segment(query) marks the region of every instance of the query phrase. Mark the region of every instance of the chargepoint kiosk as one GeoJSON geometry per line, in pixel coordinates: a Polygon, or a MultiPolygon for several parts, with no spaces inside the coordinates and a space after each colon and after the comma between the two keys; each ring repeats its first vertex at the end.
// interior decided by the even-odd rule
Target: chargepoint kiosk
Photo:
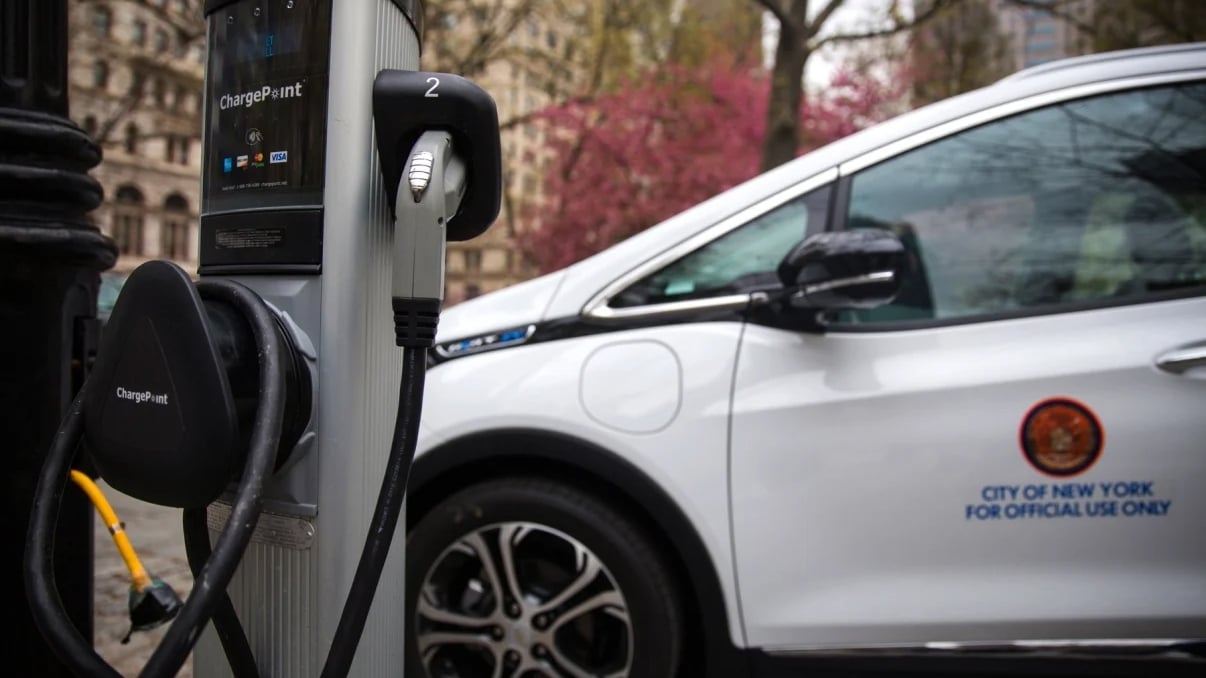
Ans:
{"type": "MultiPolygon", "coordinates": [[[[420,52],[421,0],[205,0],[208,35],[199,275],[234,279],[249,286],[290,319],[301,350],[311,359],[313,414],[297,447],[270,481],[256,533],[228,590],[263,675],[302,678],[319,675],[355,572],[390,447],[401,361],[388,314],[392,265],[390,199],[379,170],[373,130],[372,89],[375,75],[383,69],[418,70],[420,52]]],[[[384,570],[350,675],[398,677],[403,665],[403,538],[398,538],[384,570]]],[[[197,678],[231,675],[211,624],[194,650],[193,666],[197,678]]],[[[226,518],[223,501],[209,506],[210,531],[215,534],[226,518]]]]}

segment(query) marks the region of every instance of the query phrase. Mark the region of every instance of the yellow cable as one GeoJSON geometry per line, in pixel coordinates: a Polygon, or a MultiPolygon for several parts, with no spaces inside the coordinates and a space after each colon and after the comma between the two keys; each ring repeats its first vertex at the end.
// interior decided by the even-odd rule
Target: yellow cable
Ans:
{"type": "Polygon", "coordinates": [[[119,551],[130,573],[135,591],[141,592],[153,582],[140,562],[125,532],[123,525],[97,485],[85,474],[77,470],[71,470],[71,478],[89,497],[108,528],[119,551]]]}

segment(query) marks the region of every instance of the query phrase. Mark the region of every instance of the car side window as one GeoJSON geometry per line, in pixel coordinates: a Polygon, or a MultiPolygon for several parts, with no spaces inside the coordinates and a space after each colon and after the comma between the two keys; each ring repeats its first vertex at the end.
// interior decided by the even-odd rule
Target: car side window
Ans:
{"type": "Polygon", "coordinates": [[[775,287],[779,284],[776,271],[781,260],[791,248],[802,240],[812,223],[814,231],[824,228],[827,217],[831,188],[826,186],[794,199],[719,237],[633,284],[612,299],[609,306],[620,308],[640,306],[734,294],[775,287]]]}
{"type": "Polygon", "coordinates": [[[838,313],[838,322],[879,322],[954,319],[1058,305],[1139,301],[1161,293],[1206,288],[1206,83],[1192,83],[1106,95],[1055,105],[978,127],[888,160],[852,176],[847,227],[889,229],[901,236],[910,261],[897,299],[887,307],[838,313]]]}

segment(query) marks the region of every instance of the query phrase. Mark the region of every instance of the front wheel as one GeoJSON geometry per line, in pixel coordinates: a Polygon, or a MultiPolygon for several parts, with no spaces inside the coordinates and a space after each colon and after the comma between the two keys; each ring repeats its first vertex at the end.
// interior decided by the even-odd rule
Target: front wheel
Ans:
{"type": "Polygon", "coordinates": [[[417,522],[407,540],[407,675],[424,678],[674,678],[677,670],[683,623],[674,583],[665,562],[642,529],[624,514],[591,495],[566,484],[540,478],[505,478],[471,486],[443,500],[417,522]]]}

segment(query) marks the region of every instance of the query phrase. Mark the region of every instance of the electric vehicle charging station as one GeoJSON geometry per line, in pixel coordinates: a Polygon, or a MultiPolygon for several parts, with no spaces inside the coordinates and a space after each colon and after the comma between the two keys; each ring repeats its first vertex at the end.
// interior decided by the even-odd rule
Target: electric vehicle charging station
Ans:
{"type": "Polygon", "coordinates": [[[36,501],[25,570],[32,606],[46,611],[38,625],[78,674],[105,675],[103,664],[56,615],[53,581],[42,572],[52,546],[45,537],[79,438],[99,474],[115,488],[143,500],[185,509],[185,535],[196,584],[141,676],[174,675],[191,648],[196,676],[400,675],[403,667],[404,527],[402,503],[422,398],[422,375],[442,304],[444,241],[471,239],[497,218],[501,189],[498,123],[494,103],[484,91],[456,75],[418,72],[422,10],[417,0],[206,0],[209,57],[206,78],[199,282],[168,262],[150,262],[133,273],[115,307],[93,373],[64,422],[38,484],[50,498],[36,501]],[[403,537],[390,548],[397,525],[403,537]]]}

